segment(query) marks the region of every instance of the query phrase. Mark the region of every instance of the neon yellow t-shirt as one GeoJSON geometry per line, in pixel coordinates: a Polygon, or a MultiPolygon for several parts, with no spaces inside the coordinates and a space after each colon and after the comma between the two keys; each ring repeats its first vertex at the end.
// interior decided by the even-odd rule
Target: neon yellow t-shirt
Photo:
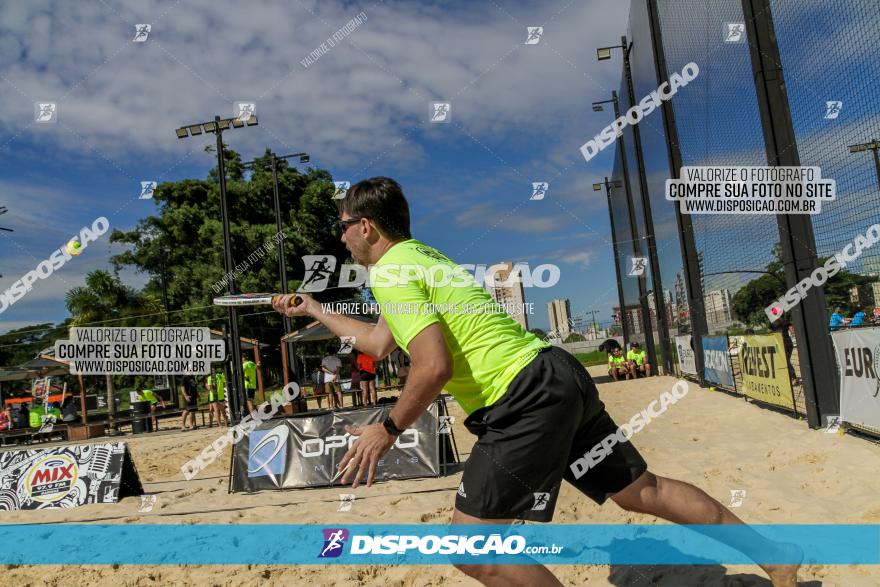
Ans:
{"type": "Polygon", "coordinates": [[[223,401],[225,397],[225,376],[222,374],[217,374],[216,377],[213,375],[208,375],[207,382],[211,389],[209,392],[209,401],[223,401]]]}
{"type": "Polygon", "coordinates": [[[144,389],[140,395],[141,401],[150,401],[151,405],[155,405],[159,403],[159,399],[155,395],[153,391],[148,389],[144,389]]]}
{"type": "Polygon", "coordinates": [[[624,357],[622,356],[609,355],[608,366],[609,364],[609,369],[614,368],[622,367],[624,363],[624,357]]]}
{"type": "Polygon", "coordinates": [[[646,352],[643,350],[637,352],[631,349],[627,354],[627,359],[635,362],[637,366],[641,366],[645,360],[646,352]]]}
{"type": "Polygon", "coordinates": [[[248,360],[242,363],[244,374],[245,389],[257,389],[257,368],[255,362],[248,360]]]}
{"type": "Polygon", "coordinates": [[[469,414],[480,408],[492,405],[503,396],[512,380],[538,353],[540,349],[552,346],[526,330],[498,306],[487,291],[478,285],[472,275],[436,250],[414,239],[395,244],[370,270],[369,281],[373,296],[381,306],[381,312],[397,344],[409,354],[409,342],[430,324],[440,324],[453,362],[453,375],[444,387],[469,414]],[[423,270],[432,267],[441,269],[430,272],[423,270]],[[406,283],[400,287],[396,286],[401,281],[406,283]]]}

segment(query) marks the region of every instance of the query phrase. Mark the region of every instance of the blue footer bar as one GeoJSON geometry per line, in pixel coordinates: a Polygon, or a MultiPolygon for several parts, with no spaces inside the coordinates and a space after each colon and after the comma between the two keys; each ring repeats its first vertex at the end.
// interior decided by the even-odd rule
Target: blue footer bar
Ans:
{"type": "Polygon", "coordinates": [[[273,564],[284,565],[321,564],[437,564],[470,563],[499,564],[606,564],[643,565],[773,564],[880,564],[880,525],[712,525],[696,526],[656,525],[517,525],[513,526],[475,525],[189,525],[153,524],[106,525],[75,524],[0,525],[0,564],[273,564]]]}

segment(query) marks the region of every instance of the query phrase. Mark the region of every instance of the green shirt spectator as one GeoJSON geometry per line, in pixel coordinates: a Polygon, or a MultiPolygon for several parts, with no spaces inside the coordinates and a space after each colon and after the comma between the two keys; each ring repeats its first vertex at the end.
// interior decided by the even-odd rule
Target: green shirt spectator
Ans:
{"type": "Polygon", "coordinates": [[[153,391],[149,389],[143,389],[139,394],[139,401],[149,401],[151,405],[155,405],[159,403],[159,399],[155,395],[153,391]]]}
{"type": "Polygon", "coordinates": [[[646,352],[642,349],[637,350],[635,349],[630,349],[627,354],[627,360],[632,361],[639,367],[645,362],[646,352]]]}
{"type": "Polygon", "coordinates": [[[224,401],[225,397],[225,388],[226,382],[225,377],[221,372],[216,375],[209,375],[207,381],[209,388],[209,402],[218,401],[224,401]]]}
{"type": "Polygon", "coordinates": [[[41,405],[35,405],[30,409],[29,416],[29,424],[31,428],[40,428],[42,425],[43,417],[46,413],[45,411],[45,407],[41,405]]]}
{"type": "Polygon", "coordinates": [[[257,367],[255,362],[246,359],[242,364],[243,370],[244,372],[245,388],[249,390],[257,390],[257,367]]]}

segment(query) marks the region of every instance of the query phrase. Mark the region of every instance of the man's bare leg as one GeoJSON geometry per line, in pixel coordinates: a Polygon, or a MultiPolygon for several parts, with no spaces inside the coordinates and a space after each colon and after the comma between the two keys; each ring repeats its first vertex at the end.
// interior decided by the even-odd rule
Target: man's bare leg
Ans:
{"type": "MultiPolygon", "coordinates": [[[[692,525],[745,524],[722,504],[697,487],[681,481],[656,476],[646,471],[640,478],[611,498],[616,503],[625,510],[654,515],[676,523],[692,525]]],[[[796,577],[799,564],[773,565],[760,565],[768,575],[775,587],[797,587],[796,577]]],[[[759,550],[764,552],[777,550],[781,545],[767,539],[753,530],[747,541],[743,543],[729,545],[745,553],[756,549],[756,545],[763,545],[759,550]]]]}
{"type": "MultiPolygon", "coordinates": [[[[455,567],[488,587],[557,587],[562,585],[550,571],[544,566],[539,564],[531,565],[499,565],[475,564],[473,565],[455,565],[455,567]]],[[[510,524],[515,520],[481,519],[465,514],[456,509],[453,511],[452,524],[510,524]]]]}

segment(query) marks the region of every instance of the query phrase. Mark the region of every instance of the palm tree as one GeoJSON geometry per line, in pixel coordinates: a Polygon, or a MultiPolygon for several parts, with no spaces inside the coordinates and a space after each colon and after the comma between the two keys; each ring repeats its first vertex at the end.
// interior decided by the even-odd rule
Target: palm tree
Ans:
{"type": "MultiPolygon", "coordinates": [[[[132,288],[123,284],[117,276],[103,270],[96,270],[86,274],[86,285],[69,290],[66,295],[66,305],[72,316],[71,327],[100,323],[106,326],[115,326],[148,325],[155,316],[139,320],[138,317],[147,314],[154,314],[159,311],[160,305],[154,296],[139,293],[132,288]]],[[[106,374],[108,418],[111,431],[117,432],[115,395],[112,376],[106,374]]]]}

